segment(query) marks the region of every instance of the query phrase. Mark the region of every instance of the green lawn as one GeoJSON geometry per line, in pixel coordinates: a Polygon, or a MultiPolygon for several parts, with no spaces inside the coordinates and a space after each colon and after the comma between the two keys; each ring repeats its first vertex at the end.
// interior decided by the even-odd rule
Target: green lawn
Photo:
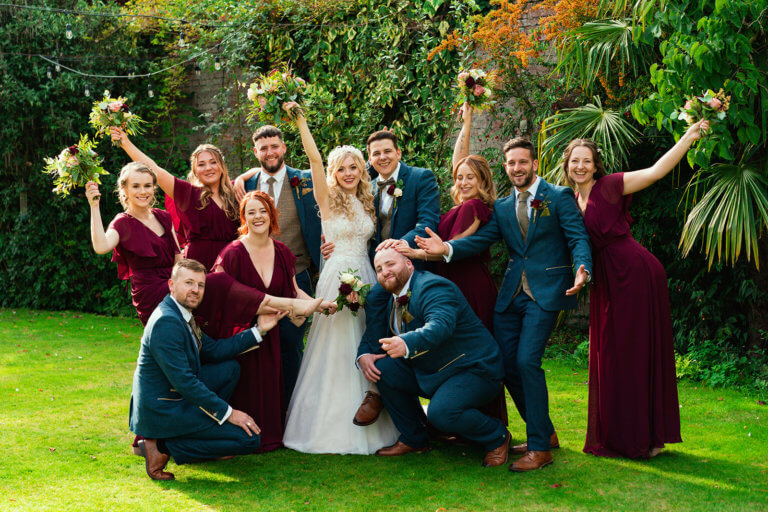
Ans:
{"type": "MultiPolygon", "coordinates": [[[[768,408],[736,392],[680,383],[680,397],[684,444],[674,445],[650,462],[598,458],[581,453],[585,432],[587,371],[556,360],[546,361],[552,415],[563,448],[554,452],[555,465],[535,473],[513,474],[502,468],[482,468],[480,449],[436,444],[431,453],[390,459],[360,456],[306,455],[286,450],[227,461],[183,466],[168,465],[178,479],[161,483],[148,480],[142,459],[131,454],[129,444],[133,437],[127,427],[129,397],[141,329],[137,320],[70,313],[0,309],[0,450],[0,510],[341,510],[638,510],[749,511],[768,510],[768,408]]],[[[510,401],[510,430],[516,443],[524,439],[524,427],[510,401]]]]}

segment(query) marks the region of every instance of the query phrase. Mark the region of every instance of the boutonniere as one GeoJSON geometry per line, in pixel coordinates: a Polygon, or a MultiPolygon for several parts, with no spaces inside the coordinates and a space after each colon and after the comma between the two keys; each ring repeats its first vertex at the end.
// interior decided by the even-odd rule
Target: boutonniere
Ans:
{"type": "MultiPolygon", "coordinates": [[[[549,216],[550,212],[548,207],[551,201],[536,199],[531,200],[531,208],[541,216],[549,216]]],[[[534,222],[537,215],[533,215],[534,222]]]]}
{"type": "Polygon", "coordinates": [[[398,199],[402,196],[403,192],[402,188],[403,186],[403,182],[401,178],[394,184],[390,185],[387,189],[387,193],[394,197],[393,208],[397,206],[398,199]]]}
{"type": "Polygon", "coordinates": [[[292,188],[296,190],[297,197],[300,197],[311,191],[311,187],[308,186],[309,182],[309,178],[300,178],[296,176],[290,178],[289,183],[292,188]]]}
{"type": "Polygon", "coordinates": [[[397,304],[401,307],[402,311],[402,317],[405,323],[409,323],[415,318],[410,314],[408,310],[408,305],[410,301],[411,291],[409,290],[405,295],[401,296],[396,299],[397,304]]]}

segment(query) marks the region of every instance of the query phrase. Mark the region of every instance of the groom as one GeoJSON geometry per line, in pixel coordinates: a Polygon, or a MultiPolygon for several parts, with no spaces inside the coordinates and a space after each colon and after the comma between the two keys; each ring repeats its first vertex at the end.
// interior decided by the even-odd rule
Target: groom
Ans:
{"type": "Polygon", "coordinates": [[[541,468],[552,463],[551,449],[560,445],[549,415],[547,386],[541,360],[545,346],[561,310],[574,308],[577,304],[576,295],[588,280],[591,267],[591,255],[589,239],[571,189],[552,185],[537,176],[538,162],[533,144],[525,138],[514,138],[503,146],[506,173],[514,186],[514,193],[495,202],[492,219],[474,234],[445,244],[435,233],[430,233],[430,238],[416,238],[419,246],[432,254],[443,254],[447,261],[464,259],[479,253],[501,238],[505,241],[510,257],[496,304],[494,315],[494,332],[503,356],[505,371],[504,381],[526,425],[527,443],[513,447],[513,453],[523,454],[522,458],[510,466],[509,470],[519,472],[541,468]],[[574,280],[572,268],[577,268],[574,280]]]}
{"type": "Polygon", "coordinates": [[[491,401],[500,391],[503,369],[497,344],[474,313],[458,288],[448,280],[427,272],[415,270],[411,261],[394,249],[384,249],[376,253],[374,262],[378,283],[371,289],[366,306],[366,328],[358,349],[358,365],[369,382],[378,384],[384,405],[401,435],[395,444],[376,451],[379,456],[394,456],[429,451],[429,441],[424,414],[418,396],[431,398],[426,419],[439,430],[455,433],[484,447],[486,452],[483,466],[497,466],[506,463],[508,457],[509,435],[500,419],[488,417],[478,409],[491,401]]]}

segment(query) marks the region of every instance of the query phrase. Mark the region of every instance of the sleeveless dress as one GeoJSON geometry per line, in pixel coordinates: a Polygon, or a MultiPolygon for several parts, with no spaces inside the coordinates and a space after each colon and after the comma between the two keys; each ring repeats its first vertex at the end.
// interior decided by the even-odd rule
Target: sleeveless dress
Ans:
{"type": "Polygon", "coordinates": [[[590,293],[589,393],[587,435],[583,452],[600,456],[637,458],[648,457],[650,447],[663,447],[665,443],[681,442],[671,316],[666,274],[661,263],[632,237],[630,230],[631,217],[627,211],[632,197],[623,195],[623,172],[598,178],[591,191],[583,218],[593,246],[593,283],[590,293]]]}
{"type": "MultiPolygon", "coordinates": [[[[387,412],[383,411],[376,422],[366,427],[355,426],[351,421],[370,384],[355,364],[358,346],[365,328],[365,313],[362,308],[355,317],[346,307],[334,315],[314,314],[295,390],[289,405],[287,423],[284,436],[284,446],[305,453],[370,454],[383,447],[394,444],[399,434],[387,412]]],[[[368,257],[367,244],[374,232],[374,223],[366,213],[362,204],[356,197],[350,196],[352,203],[352,219],[345,214],[332,214],[330,218],[322,220],[322,229],[327,241],[335,242],[335,251],[325,263],[316,286],[316,295],[332,301],[337,297],[341,273],[349,269],[358,270],[357,274],[364,283],[376,283],[376,277],[368,257]]]]}
{"type": "MultiPolygon", "coordinates": [[[[279,327],[272,328],[257,349],[237,356],[241,369],[240,379],[229,402],[233,408],[244,411],[254,419],[261,429],[261,445],[258,452],[267,452],[282,447],[283,428],[285,420],[286,408],[283,379],[279,327]]],[[[241,241],[237,240],[229,244],[220,254],[216,262],[216,266],[221,265],[225,272],[244,284],[276,297],[295,297],[296,293],[293,285],[295,257],[284,243],[274,241],[274,267],[270,282],[266,285],[253,265],[250,255],[241,241]]],[[[237,332],[247,327],[238,328],[237,332]]]]}
{"type": "Polygon", "coordinates": [[[152,212],[164,229],[164,234],[159,236],[141,222],[127,213],[119,213],[108,226],[119,233],[120,242],[113,250],[112,261],[117,263],[118,277],[124,280],[130,279],[131,297],[142,325],[146,324],[152,312],[169,292],[168,282],[175,259],[179,249],[173,237],[171,215],[162,210],[153,208],[152,212]]]}

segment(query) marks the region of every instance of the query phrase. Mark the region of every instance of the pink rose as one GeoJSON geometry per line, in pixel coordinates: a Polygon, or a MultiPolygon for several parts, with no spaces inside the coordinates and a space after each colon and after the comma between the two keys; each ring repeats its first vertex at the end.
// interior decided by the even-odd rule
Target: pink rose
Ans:
{"type": "Polygon", "coordinates": [[[721,100],[717,98],[714,98],[708,102],[707,105],[711,108],[715,110],[719,110],[722,106],[722,104],[721,100]]]}
{"type": "Polygon", "coordinates": [[[458,75],[458,79],[462,82],[464,82],[468,76],[469,76],[467,72],[462,72],[458,75]]]}
{"type": "Polygon", "coordinates": [[[475,96],[481,96],[484,94],[485,90],[485,88],[479,84],[474,86],[473,92],[475,96]]]}
{"type": "Polygon", "coordinates": [[[77,157],[75,156],[70,156],[66,158],[66,163],[68,167],[74,167],[78,165],[79,165],[79,161],[77,157]]]}
{"type": "Polygon", "coordinates": [[[689,99],[685,104],[683,108],[686,110],[688,110],[692,108],[692,103],[689,99]]]}
{"type": "Polygon", "coordinates": [[[120,111],[123,105],[123,103],[118,101],[113,102],[109,103],[108,108],[111,112],[116,112],[120,111]]]}

